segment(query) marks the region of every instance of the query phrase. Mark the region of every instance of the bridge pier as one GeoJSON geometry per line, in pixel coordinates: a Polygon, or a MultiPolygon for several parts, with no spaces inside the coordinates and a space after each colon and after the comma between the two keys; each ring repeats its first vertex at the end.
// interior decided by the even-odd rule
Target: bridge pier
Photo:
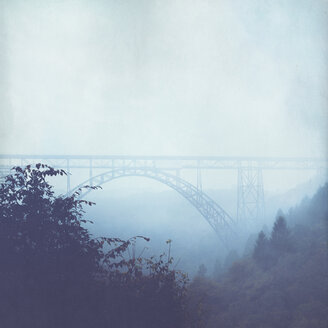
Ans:
{"type": "Polygon", "coordinates": [[[238,223],[249,222],[247,223],[251,224],[257,223],[264,219],[265,209],[264,193],[263,182],[262,169],[254,167],[239,167],[238,170],[238,182],[237,186],[238,190],[237,209],[237,219],[238,223]]]}

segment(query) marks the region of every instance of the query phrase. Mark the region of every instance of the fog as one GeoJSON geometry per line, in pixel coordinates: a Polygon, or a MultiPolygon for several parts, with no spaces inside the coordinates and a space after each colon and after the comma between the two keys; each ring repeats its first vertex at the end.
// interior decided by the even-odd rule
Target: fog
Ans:
{"type": "Polygon", "coordinates": [[[328,0],[0,0],[0,251],[0,311],[6,327],[30,326],[59,327],[157,327],[161,328],[204,327],[327,327],[327,274],[328,118],[328,0]],[[319,158],[323,166],[312,169],[286,169],[256,169],[250,161],[246,166],[204,169],[177,166],[172,170],[151,164],[124,164],[132,176],[143,165],[154,174],[174,174],[183,180],[171,180],[171,188],[156,176],[115,178],[127,172],[115,176],[113,160],[110,181],[85,196],[97,206],[80,208],[77,194],[67,193],[69,180],[71,191],[83,181],[92,185],[91,175],[103,174],[111,168],[87,167],[96,161],[91,156],[196,156],[296,158],[319,158]],[[10,165],[26,164],[29,160],[7,158],[2,154],[45,155],[63,155],[60,159],[46,162],[71,171],[69,177],[44,172],[45,168],[17,170],[17,174],[3,182],[10,165]],[[252,195],[252,200],[242,200],[250,208],[255,205],[264,206],[254,220],[248,219],[246,210],[237,216],[238,195],[252,195]],[[228,229],[232,236],[223,241],[217,237],[222,233],[214,222],[225,225],[229,216],[238,224],[231,223],[228,229]],[[70,159],[71,167],[65,155],[86,155],[84,169],[74,167],[79,160],[70,159]],[[224,217],[213,210],[217,204],[206,200],[208,195],[229,214],[224,217]],[[243,172],[256,174],[242,184],[243,172]],[[194,189],[180,186],[186,181],[198,188],[194,189]],[[46,191],[48,181],[54,188],[56,194],[46,191]],[[102,237],[121,238],[130,242],[106,239],[102,237]],[[262,172],[264,196],[261,200],[262,172]],[[132,236],[139,236],[135,245],[132,236]]]}
{"type": "MultiPolygon", "coordinates": [[[[328,125],[327,98],[327,13],[328,5],[326,1],[227,1],[223,0],[137,1],[36,1],[2,0],[1,5],[1,119],[0,152],[30,154],[179,155],[327,157],[327,129],[328,125]]],[[[146,179],[129,179],[114,182],[99,194],[90,196],[99,206],[97,218],[112,217],[108,230],[113,230],[116,215],[123,207],[126,212],[121,214],[120,220],[127,223],[119,227],[117,234],[134,234],[139,225],[151,234],[162,232],[161,238],[171,237],[170,231],[164,229],[173,219],[176,231],[188,224],[181,219],[195,216],[193,235],[200,229],[197,223],[202,222],[209,238],[210,227],[187,202],[166,187],[146,179]],[[162,212],[161,219],[154,219],[153,214],[157,207],[151,205],[157,198],[159,203],[157,210],[162,212]],[[139,217],[140,221],[128,228],[131,217],[139,217]],[[134,202],[145,205],[136,208],[134,202]],[[154,227],[151,232],[144,227],[154,227]]],[[[324,180],[316,177],[316,172],[264,172],[268,216],[273,222],[275,210],[293,205],[315,190],[324,180]],[[282,194],[293,188],[303,191],[282,201],[282,194]],[[309,189],[297,186],[301,183],[314,186],[309,189]],[[270,197],[281,200],[270,204],[270,197]]],[[[236,215],[237,176],[235,171],[203,172],[204,190],[223,206],[232,215],[236,215]]],[[[76,184],[80,182],[80,176],[75,174],[76,184]]],[[[183,233],[176,235],[176,239],[182,238],[183,233]]]]}
{"type": "Polygon", "coordinates": [[[324,156],[327,148],[327,1],[226,1],[222,0],[190,1],[51,1],[8,1],[2,0],[1,9],[1,153],[169,155],[324,156]]]}

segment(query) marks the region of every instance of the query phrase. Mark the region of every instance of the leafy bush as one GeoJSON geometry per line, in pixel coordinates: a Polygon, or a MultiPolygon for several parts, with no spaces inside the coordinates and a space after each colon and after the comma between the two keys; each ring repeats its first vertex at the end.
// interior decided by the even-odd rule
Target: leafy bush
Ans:
{"type": "Polygon", "coordinates": [[[80,190],[69,196],[55,196],[52,186],[47,182],[47,178],[67,174],[62,170],[57,170],[46,165],[38,164],[33,168],[29,165],[24,168],[16,167],[0,186],[0,308],[1,326],[6,327],[25,328],[50,327],[121,327],[182,327],[185,319],[184,297],[187,277],[181,273],[170,269],[172,259],[158,258],[126,258],[126,251],[139,239],[149,240],[143,236],[134,237],[126,241],[115,238],[93,238],[82,224],[88,222],[83,217],[84,213],[83,205],[93,205],[93,203],[79,199],[80,190]]]}

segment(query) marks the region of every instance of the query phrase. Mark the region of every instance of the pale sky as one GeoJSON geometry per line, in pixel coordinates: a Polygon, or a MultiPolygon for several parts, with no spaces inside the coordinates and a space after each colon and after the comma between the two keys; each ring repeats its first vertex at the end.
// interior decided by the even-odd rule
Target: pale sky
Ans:
{"type": "Polygon", "coordinates": [[[0,118],[0,153],[53,154],[193,155],[243,156],[327,156],[328,124],[328,79],[327,60],[328,2],[324,0],[118,0],[61,0],[1,0],[0,66],[1,107],[0,118]]]}

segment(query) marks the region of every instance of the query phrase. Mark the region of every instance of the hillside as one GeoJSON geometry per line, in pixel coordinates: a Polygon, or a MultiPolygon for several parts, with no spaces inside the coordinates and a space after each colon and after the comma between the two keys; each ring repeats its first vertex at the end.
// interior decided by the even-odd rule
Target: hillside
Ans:
{"type": "Polygon", "coordinates": [[[274,328],[283,327],[300,328],[327,327],[328,319],[328,288],[327,233],[328,211],[328,183],[324,187],[320,188],[311,200],[304,201],[298,206],[290,210],[285,220],[281,217],[277,219],[274,227],[269,237],[262,233],[258,238],[257,243],[251,256],[243,258],[233,264],[229,271],[216,281],[202,277],[195,278],[189,289],[190,312],[195,314],[193,327],[205,327],[244,328],[249,327],[274,328]],[[289,227],[283,225],[287,222],[289,227]]]}

